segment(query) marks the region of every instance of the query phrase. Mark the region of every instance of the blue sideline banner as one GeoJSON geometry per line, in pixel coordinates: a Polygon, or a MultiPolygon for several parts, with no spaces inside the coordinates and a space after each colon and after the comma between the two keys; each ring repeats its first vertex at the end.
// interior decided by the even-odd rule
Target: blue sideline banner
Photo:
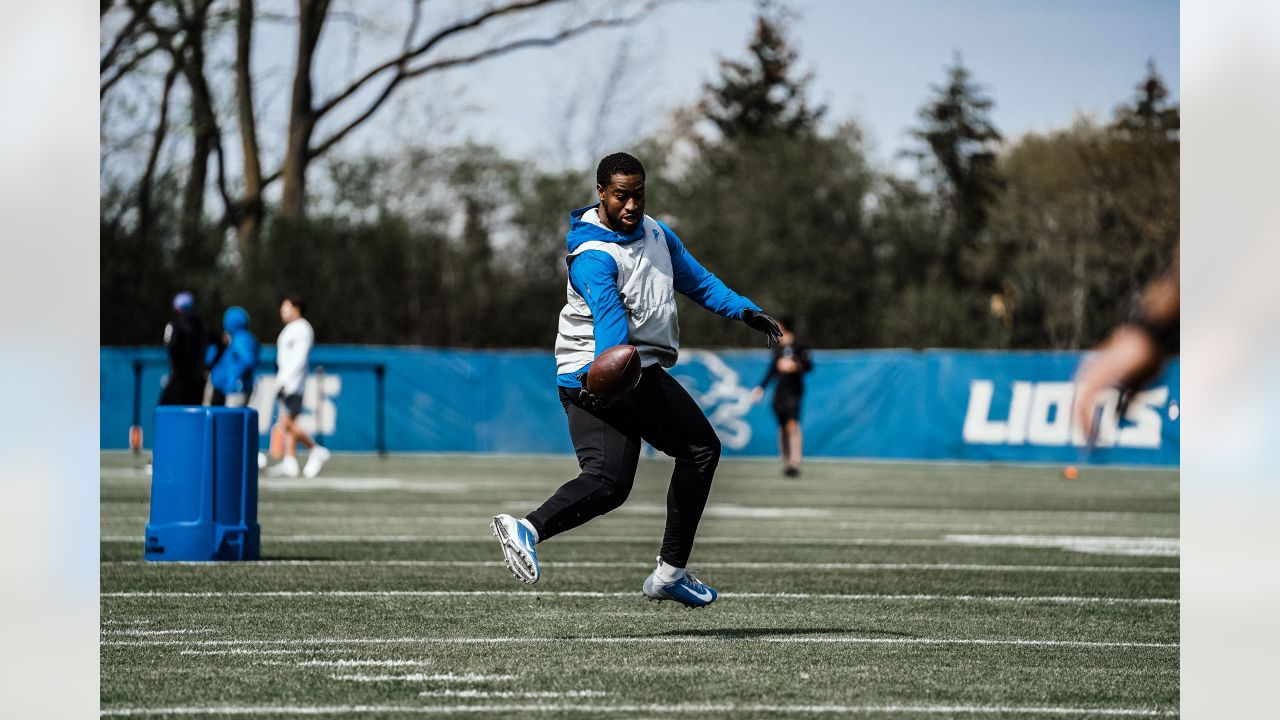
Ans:
{"type": "MultiPolygon", "coordinates": [[[[821,457],[1034,462],[1110,463],[1173,466],[1179,463],[1179,365],[1175,358],[1153,384],[1133,397],[1123,417],[1117,416],[1114,394],[1103,399],[1098,447],[1085,457],[1083,437],[1071,421],[1075,390],[1072,380],[1082,353],[873,350],[869,351],[815,351],[801,416],[807,455],[821,457]]],[[[550,352],[320,346],[312,352],[301,423],[331,448],[342,451],[572,453],[554,381],[554,361],[550,352]]],[[[769,357],[765,350],[707,351],[686,349],[672,373],[701,405],[721,437],[726,455],[770,456],[777,453],[777,429],[768,398],[755,405],[750,393],[766,373],[769,357]]],[[[104,348],[101,352],[101,448],[125,449],[135,412],[147,443],[151,436],[151,419],[167,370],[164,351],[157,348],[104,348]]],[[[274,348],[264,347],[251,403],[259,410],[262,446],[275,416],[274,348]]]]}

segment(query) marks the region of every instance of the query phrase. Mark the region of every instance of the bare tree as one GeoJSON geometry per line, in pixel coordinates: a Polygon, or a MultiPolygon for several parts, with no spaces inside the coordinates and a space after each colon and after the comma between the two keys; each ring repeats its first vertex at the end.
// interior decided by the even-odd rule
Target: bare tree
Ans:
{"type": "MultiPolygon", "coordinates": [[[[407,80],[477,63],[525,48],[548,47],[595,29],[632,24],[665,0],[649,0],[618,9],[615,5],[591,4],[581,12],[565,13],[571,19],[552,30],[528,30],[546,25],[552,9],[579,7],[577,0],[513,0],[484,6],[470,14],[424,33],[423,0],[411,0],[411,16],[399,51],[365,71],[332,96],[318,101],[312,79],[323,31],[331,14],[330,0],[298,0],[297,38],[283,158],[278,168],[268,173],[263,168],[253,90],[252,43],[256,18],[253,0],[231,0],[215,9],[215,0],[122,0],[130,15],[103,54],[101,91],[103,95],[157,51],[168,53],[189,91],[191,147],[190,166],[184,194],[183,233],[198,228],[212,159],[223,207],[221,224],[235,230],[242,265],[253,249],[262,223],[265,190],[282,180],[280,216],[302,217],[306,209],[309,164],[329,151],[373,117],[407,80]],[[235,195],[228,189],[219,120],[219,102],[211,91],[205,52],[209,34],[220,32],[228,18],[235,17],[234,114],[239,124],[243,179],[235,195]],[[325,135],[315,137],[323,120],[340,116],[347,119],[325,135]],[[495,39],[493,33],[504,20],[517,28],[495,39]],[[447,41],[474,49],[450,53],[443,49],[447,41]]],[[[102,2],[104,14],[112,3],[102,2]]]]}
{"type": "Polygon", "coordinates": [[[244,199],[236,204],[235,216],[237,249],[240,255],[240,262],[237,267],[242,270],[246,267],[254,242],[258,235],[264,210],[262,199],[263,183],[251,71],[251,55],[255,10],[253,0],[240,0],[236,29],[235,82],[238,124],[241,138],[241,148],[243,160],[244,199]]]}
{"type": "Polygon", "coordinates": [[[310,65],[328,4],[327,0],[300,0],[298,64],[295,71],[289,130],[288,149],[283,163],[284,187],[280,211],[283,216],[300,216],[305,210],[307,166],[372,117],[404,81],[448,69],[471,64],[524,48],[552,46],[590,30],[634,23],[661,1],[652,0],[630,14],[617,14],[608,9],[602,14],[572,23],[551,34],[503,40],[475,52],[437,57],[433,53],[444,41],[479,30],[504,17],[526,16],[538,10],[566,4],[571,0],[523,0],[497,5],[433,31],[421,40],[415,39],[421,14],[421,1],[415,0],[412,17],[401,52],[370,69],[331,98],[317,106],[311,104],[310,65]],[[379,82],[383,83],[380,90],[355,117],[322,139],[313,142],[312,135],[319,121],[350,102],[363,90],[379,82]]]}

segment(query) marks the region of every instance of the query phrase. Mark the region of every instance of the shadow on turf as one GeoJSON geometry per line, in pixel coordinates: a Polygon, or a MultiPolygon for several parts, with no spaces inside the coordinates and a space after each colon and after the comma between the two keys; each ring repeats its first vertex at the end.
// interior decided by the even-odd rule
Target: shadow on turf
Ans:
{"type": "Polygon", "coordinates": [[[912,634],[866,628],[853,627],[779,628],[709,628],[674,630],[663,633],[647,634],[643,637],[664,636],[693,636],[729,639],[747,639],[772,636],[784,637],[789,636],[820,635],[830,634],[835,635],[875,635],[905,637],[916,637],[912,634]]]}

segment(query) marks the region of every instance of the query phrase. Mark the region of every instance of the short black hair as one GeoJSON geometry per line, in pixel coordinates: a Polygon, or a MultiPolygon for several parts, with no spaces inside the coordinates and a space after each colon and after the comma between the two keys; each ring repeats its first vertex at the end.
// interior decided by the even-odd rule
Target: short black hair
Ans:
{"type": "Polygon", "coordinates": [[[300,315],[305,317],[305,304],[301,296],[295,293],[291,293],[283,296],[282,301],[287,301],[298,309],[300,315]]]}
{"type": "Polygon", "coordinates": [[[785,314],[786,315],[781,315],[777,318],[779,323],[786,329],[794,333],[795,329],[795,319],[793,315],[785,314]]]}
{"type": "Polygon", "coordinates": [[[624,152],[618,152],[606,156],[599,162],[596,173],[596,182],[601,187],[608,187],[613,175],[639,175],[644,179],[645,173],[643,165],[636,157],[624,152]]]}

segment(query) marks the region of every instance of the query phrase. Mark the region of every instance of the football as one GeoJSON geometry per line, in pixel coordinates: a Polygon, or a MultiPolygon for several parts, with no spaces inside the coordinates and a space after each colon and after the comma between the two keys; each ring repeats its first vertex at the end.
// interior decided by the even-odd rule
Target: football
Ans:
{"type": "Polygon", "coordinates": [[[637,350],[633,345],[624,344],[611,347],[602,352],[594,361],[586,376],[585,385],[589,392],[606,401],[613,401],[630,391],[638,384],[641,374],[641,361],[637,350]]]}

